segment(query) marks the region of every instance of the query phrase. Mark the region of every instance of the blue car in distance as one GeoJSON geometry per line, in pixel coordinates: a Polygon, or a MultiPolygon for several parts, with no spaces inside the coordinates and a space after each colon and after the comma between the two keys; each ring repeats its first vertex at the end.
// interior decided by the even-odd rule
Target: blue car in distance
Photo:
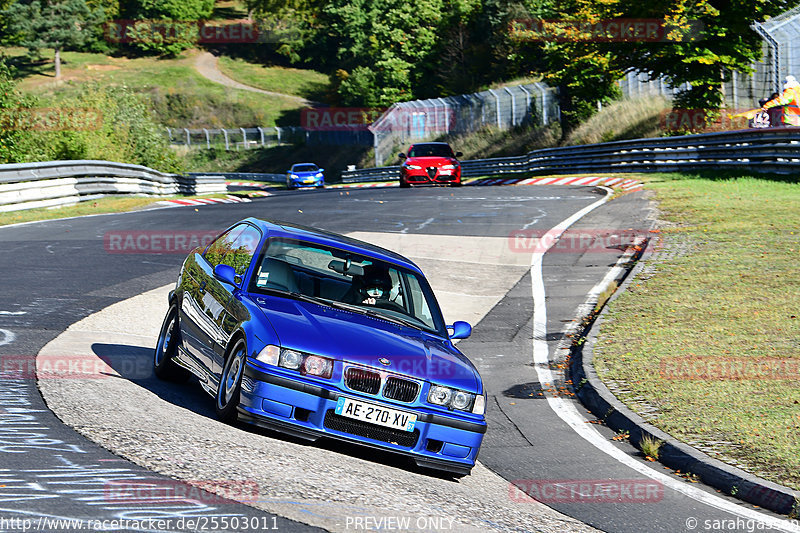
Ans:
{"type": "Polygon", "coordinates": [[[286,180],[286,184],[288,189],[301,188],[324,188],[324,169],[319,168],[316,164],[310,163],[299,163],[293,165],[287,173],[286,180]]]}
{"type": "Polygon", "coordinates": [[[196,249],[185,259],[175,290],[170,293],[168,310],[154,352],[154,371],[161,379],[178,380],[194,375],[214,399],[217,416],[225,422],[240,420],[309,440],[326,436],[406,455],[423,467],[446,471],[456,476],[467,475],[474,465],[487,427],[485,419],[486,393],[478,370],[454,345],[452,340],[469,337],[472,327],[464,321],[446,325],[433,293],[421,270],[411,261],[390,251],[351,238],[303,226],[248,218],[230,227],[206,247],[196,249]]]}

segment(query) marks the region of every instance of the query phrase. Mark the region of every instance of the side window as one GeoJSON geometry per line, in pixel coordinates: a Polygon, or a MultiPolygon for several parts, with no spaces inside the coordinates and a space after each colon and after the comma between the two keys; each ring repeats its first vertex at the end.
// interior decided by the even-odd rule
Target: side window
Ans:
{"type": "Polygon", "coordinates": [[[235,239],[249,226],[242,224],[236,226],[219,237],[210,244],[204,255],[205,258],[213,268],[222,262],[225,256],[232,248],[235,239]]]}
{"type": "Polygon", "coordinates": [[[392,286],[389,297],[389,300],[404,308],[405,308],[405,299],[403,294],[401,281],[400,278],[400,274],[397,270],[392,268],[393,269],[389,269],[390,278],[392,283],[392,286]]]}
{"type": "Polygon", "coordinates": [[[233,267],[237,275],[242,276],[244,275],[257,249],[261,236],[260,231],[253,227],[248,225],[241,231],[232,244],[230,249],[225,255],[222,262],[233,267]]]}

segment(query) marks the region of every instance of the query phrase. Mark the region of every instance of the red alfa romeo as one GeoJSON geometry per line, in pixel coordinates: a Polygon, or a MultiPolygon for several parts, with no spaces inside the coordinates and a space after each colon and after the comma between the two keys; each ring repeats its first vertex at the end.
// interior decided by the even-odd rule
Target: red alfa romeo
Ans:
{"type": "Polygon", "coordinates": [[[404,160],[400,170],[399,185],[404,188],[421,184],[441,184],[455,186],[461,186],[461,166],[457,158],[463,155],[460,151],[454,154],[449,144],[441,142],[426,142],[424,143],[417,143],[410,146],[407,154],[400,153],[399,157],[404,160]]]}

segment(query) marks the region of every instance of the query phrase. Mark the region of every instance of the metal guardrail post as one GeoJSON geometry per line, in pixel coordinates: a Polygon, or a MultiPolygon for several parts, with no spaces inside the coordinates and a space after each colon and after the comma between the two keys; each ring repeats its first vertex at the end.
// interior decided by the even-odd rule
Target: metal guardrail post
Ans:
{"type": "Polygon", "coordinates": [[[210,137],[208,129],[204,128],[203,127],[203,131],[205,135],[207,147],[207,149],[210,149],[210,137]]]}
{"type": "Polygon", "coordinates": [[[229,151],[230,150],[229,145],[229,140],[227,132],[224,127],[221,130],[224,136],[225,143],[225,147],[226,151],[229,151]]]}
{"type": "Polygon", "coordinates": [[[448,103],[441,97],[437,99],[442,102],[445,111],[444,115],[444,119],[445,133],[448,134],[450,133],[450,115],[448,103]]]}
{"type": "Polygon", "coordinates": [[[373,146],[375,163],[376,167],[380,167],[383,163],[382,155],[379,149],[379,137],[377,133],[373,133],[373,146]]]}
{"type": "Polygon", "coordinates": [[[511,125],[512,127],[516,125],[516,109],[515,111],[516,100],[514,95],[508,87],[504,87],[505,91],[510,95],[511,99],[511,125]]]}
{"type": "Polygon", "coordinates": [[[431,100],[433,107],[433,119],[434,127],[438,133],[440,130],[439,125],[440,127],[440,115],[438,111],[438,106],[436,100],[431,100]]]}
{"type": "Polygon", "coordinates": [[[275,127],[275,129],[277,133],[277,145],[280,146],[281,142],[281,130],[279,127],[275,127]]]}
{"type": "Polygon", "coordinates": [[[186,137],[186,146],[190,146],[191,144],[190,134],[189,129],[185,128],[184,129],[186,137]]]}
{"type": "Polygon", "coordinates": [[[260,143],[261,147],[264,147],[265,146],[265,142],[264,133],[263,129],[259,126],[257,129],[260,135],[260,143]]]}
{"type": "Polygon", "coordinates": [[[244,128],[239,128],[242,134],[243,141],[242,142],[244,149],[246,150],[248,149],[247,138],[246,132],[244,128]]]}
{"type": "Polygon", "coordinates": [[[520,89],[525,93],[526,97],[526,114],[530,114],[531,112],[531,95],[530,91],[528,91],[524,85],[519,85],[520,89]]]}
{"type": "Polygon", "coordinates": [[[492,94],[495,98],[496,110],[496,124],[498,129],[502,129],[501,122],[500,104],[498,96],[492,88],[487,91],[492,94]]]}
{"type": "Polygon", "coordinates": [[[778,43],[772,35],[767,31],[764,28],[760,23],[755,22],[751,27],[765,40],[772,51],[773,55],[773,61],[774,65],[772,70],[774,86],[774,91],[780,91],[781,85],[781,75],[780,77],[781,69],[779,47],[778,43]]]}
{"type": "Polygon", "coordinates": [[[541,83],[537,82],[532,85],[541,93],[542,99],[542,125],[546,125],[549,124],[548,101],[548,87],[541,83]]]}

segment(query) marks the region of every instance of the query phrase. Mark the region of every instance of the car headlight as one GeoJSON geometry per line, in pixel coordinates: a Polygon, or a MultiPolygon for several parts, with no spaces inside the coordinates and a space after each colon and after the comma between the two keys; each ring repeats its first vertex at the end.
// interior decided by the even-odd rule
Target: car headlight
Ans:
{"type": "Polygon", "coordinates": [[[268,345],[260,351],[256,358],[260,362],[271,365],[294,370],[298,370],[304,374],[326,378],[330,378],[332,375],[334,360],[328,358],[288,349],[283,349],[274,345],[268,345]]]}
{"type": "Polygon", "coordinates": [[[281,351],[278,367],[279,366],[295,370],[300,368],[303,361],[303,355],[299,352],[292,350],[285,349],[281,351]]]}
{"type": "Polygon", "coordinates": [[[436,386],[432,386],[429,392],[428,399],[429,402],[436,405],[447,406],[449,405],[452,395],[453,390],[446,387],[436,386]]]}
{"type": "Polygon", "coordinates": [[[410,170],[421,170],[422,168],[421,166],[413,165],[405,165],[406,168],[410,170]]]}
{"type": "Polygon", "coordinates": [[[292,179],[300,179],[298,178],[300,177],[295,174],[291,174],[290,177],[292,179]]]}
{"type": "Polygon", "coordinates": [[[468,392],[437,385],[432,385],[429,391],[428,398],[429,403],[458,410],[469,411],[473,409],[473,405],[476,400],[476,395],[468,392]]]}
{"type": "Polygon", "coordinates": [[[320,377],[329,378],[331,377],[333,368],[333,361],[326,358],[314,355],[308,355],[303,362],[303,373],[320,377]]]}
{"type": "Polygon", "coordinates": [[[456,166],[451,164],[447,164],[449,165],[444,165],[441,167],[439,168],[446,170],[452,170],[456,169],[456,166]]]}
{"type": "Polygon", "coordinates": [[[321,178],[323,177],[323,173],[319,172],[321,173],[317,173],[315,177],[317,178],[321,178]]]}

